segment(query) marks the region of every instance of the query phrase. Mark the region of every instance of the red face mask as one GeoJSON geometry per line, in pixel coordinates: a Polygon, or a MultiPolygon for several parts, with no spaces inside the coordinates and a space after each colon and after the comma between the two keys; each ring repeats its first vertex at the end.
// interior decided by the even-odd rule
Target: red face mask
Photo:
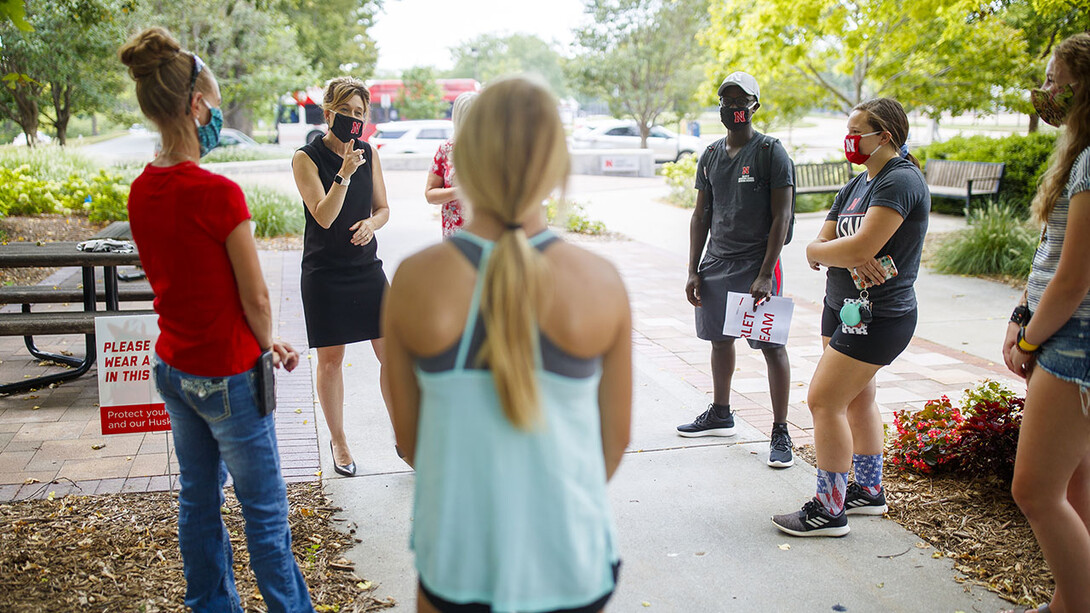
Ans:
{"type": "Polygon", "coordinates": [[[853,135],[847,135],[844,140],[844,147],[845,155],[848,161],[854,164],[861,165],[865,163],[881,146],[876,147],[870,154],[864,154],[859,150],[861,139],[864,137],[881,133],[881,131],[875,131],[870,133],[853,135]]]}

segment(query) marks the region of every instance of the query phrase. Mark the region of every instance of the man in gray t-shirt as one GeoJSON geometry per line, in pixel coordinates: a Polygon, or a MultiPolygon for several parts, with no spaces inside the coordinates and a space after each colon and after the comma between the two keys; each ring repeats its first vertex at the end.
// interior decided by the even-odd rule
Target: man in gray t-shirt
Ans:
{"type": "MultiPolygon", "coordinates": [[[[713,403],[691,423],[676,428],[682,437],[734,435],[734,418],[729,406],[731,381],[735,366],[734,338],[723,334],[727,292],[750,293],[757,301],[782,294],[782,280],[779,256],[792,222],[793,164],[778,140],[755,132],[751,122],[753,113],[760,109],[758,84],[752,75],[735,71],[724,80],[718,90],[721,118],[729,133],[706,149],[699,160],[696,177],[697,203],[690,226],[690,257],[686,295],[695,308],[697,336],[712,343],[711,362],[713,385],[713,403]]],[[[750,340],[751,347],[761,349],[766,360],[774,417],[769,466],[784,467],[793,465],[792,447],[787,425],[790,368],[787,353],[783,345],[750,340]]]]}

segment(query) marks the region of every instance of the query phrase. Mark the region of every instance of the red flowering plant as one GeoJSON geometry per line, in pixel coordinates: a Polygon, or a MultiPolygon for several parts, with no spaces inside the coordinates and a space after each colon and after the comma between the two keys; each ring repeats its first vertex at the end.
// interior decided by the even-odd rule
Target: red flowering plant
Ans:
{"type": "Polygon", "coordinates": [[[894,423],[897,433],[891,444],[889,459],[893,465],[903,469],[914,469],[923,473],[932,473],[945,467],[957,459],[956,452],[960,437],[959,428],[964,421],[961,411],[952,405],[948,397],[944,395],[940,399],[927,402],[923,409],[915,412],[899,411],[894,414],[894,423]]]}
{"type": "Polygon", "coordinates": [[[975,476],[995,476],[1009,481],[1012,477],[1025,398],[1018,397],[1009,389],[994,381],[986,380],[976,388],[967,390],[963,403],[966,420],[959,428],[960,440],[956,454],[960,470],[975,476]]]}

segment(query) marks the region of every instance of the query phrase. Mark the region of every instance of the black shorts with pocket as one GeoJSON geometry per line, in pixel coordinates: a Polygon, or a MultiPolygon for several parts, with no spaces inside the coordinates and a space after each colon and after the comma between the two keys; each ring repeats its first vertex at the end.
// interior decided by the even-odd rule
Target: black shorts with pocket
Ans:
{"type": "Polygon", "coordinates": [[[831,339],[829,346],[844,355],[866,363],[882,366],[888,366],[906,349],[912,338],[917,323],[918,311],[915,307],[908,313],[891,317],[875,317],[867,326],[867,334],[844,333],[838,312],[825,303],[822,315],[821,326],[821,335],[831,339]]]}

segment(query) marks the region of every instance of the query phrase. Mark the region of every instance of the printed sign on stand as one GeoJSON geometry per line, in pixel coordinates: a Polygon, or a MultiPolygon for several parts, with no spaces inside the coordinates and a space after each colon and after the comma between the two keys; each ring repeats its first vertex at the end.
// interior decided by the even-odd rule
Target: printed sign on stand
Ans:
{"type": "Polygon", "coordinates": [[[155,342],[159,333],[156,315],[119,316],[97,317],[95,323],[98,364],[98,375],[101,428],[102,435],[170,430],[170,421],[163,401],[156,390],[152,375],[155,342]]]}
{"type": "Polygon", "coordinates": [[[771,297],[754,309],[754,298],[749,294],[729,292],[727,296],[726,314],[723,335],[751,339],[779,344],[786,344],[788,338],[793,310],[793,302],[787,297],[771,297]]]}

